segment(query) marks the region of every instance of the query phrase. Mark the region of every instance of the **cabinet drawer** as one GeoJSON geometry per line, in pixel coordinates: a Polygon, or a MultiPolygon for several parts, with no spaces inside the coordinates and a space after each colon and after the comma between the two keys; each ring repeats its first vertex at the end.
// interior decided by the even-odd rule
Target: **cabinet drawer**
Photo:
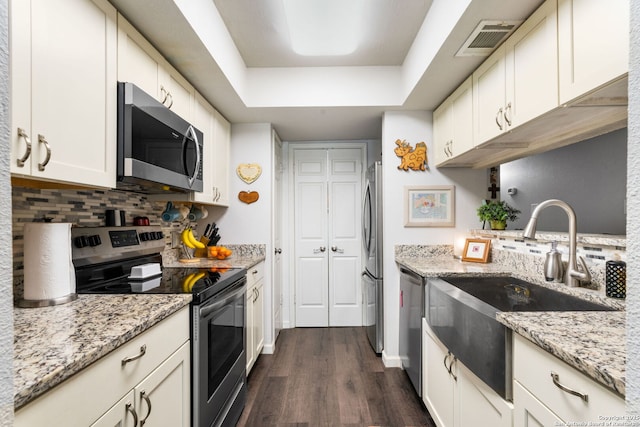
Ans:
{"type": "Polygon", "coordinates": [[[247,270],[247,288],[249,289],[256,285],[259,281],[263,279],[264,275],[264,262],[260,262],[247,270]]]}
{"type": "Polygon", "coordinates": [[[15,413],[15,426],[29,426],[50,425],[51,419],[60,425],[89,425],[108,410],[116,402],[147,376],[182,345],[189,340],[189,307],[185,307],[113,351],[20,409],[15,413]],[[147,347],[144,356],[123,365],[123,358],[138,356],[143,345],[147,347]]]}
{"type": "MultiPolygon", "coordinates": [[[[520,336],[514,334],[514,379],[565,422],[601,421],[602,417],[615,416],[625,416],[625,404],[624,399],[544,350],[520,336]],[[552,372],[558,375],[558,382],[568,388],[588,396],[588,401],[562,390],[553,383],[552,372]]],[[[514,404],[518,407],[518,403],[514,400],[514,404]]]]}

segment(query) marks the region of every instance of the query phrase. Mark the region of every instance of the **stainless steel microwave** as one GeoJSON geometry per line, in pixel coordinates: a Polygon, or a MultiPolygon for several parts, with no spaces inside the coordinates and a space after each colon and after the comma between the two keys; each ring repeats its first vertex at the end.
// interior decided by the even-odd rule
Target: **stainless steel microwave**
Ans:
{"type": "Polygon", "coordinates": [[[202,191],[203,187],[202,177],[203,135],[199,130],[135,85],[127,82],[118,82],[117,141],[117,187],[147,193],[202,191]]]}

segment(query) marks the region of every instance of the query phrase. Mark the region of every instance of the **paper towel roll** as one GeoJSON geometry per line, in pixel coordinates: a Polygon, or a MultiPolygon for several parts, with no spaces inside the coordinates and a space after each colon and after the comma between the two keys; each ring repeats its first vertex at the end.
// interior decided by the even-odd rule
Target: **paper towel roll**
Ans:
{"type": "Polygon", "coordinates": [[[71,236],[71,223],[26,223],[24,227],[24,299],[37,301],[62,299],[75,293],[76,287],[75,271],[72,261],[71,236]]]}

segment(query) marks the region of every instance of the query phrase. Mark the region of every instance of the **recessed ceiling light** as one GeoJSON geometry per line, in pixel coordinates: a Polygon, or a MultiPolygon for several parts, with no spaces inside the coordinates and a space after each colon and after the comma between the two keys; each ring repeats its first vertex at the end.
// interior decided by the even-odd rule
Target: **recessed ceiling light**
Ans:
{"type": "Polygon", "coordinates": [[[364,28],[364,8],[365,0],[282,0],[287,21],[291,45],[294,52],[300,55],[309,56],[338,56],[347,55],[355,51],[361,41],[364,28]]]}

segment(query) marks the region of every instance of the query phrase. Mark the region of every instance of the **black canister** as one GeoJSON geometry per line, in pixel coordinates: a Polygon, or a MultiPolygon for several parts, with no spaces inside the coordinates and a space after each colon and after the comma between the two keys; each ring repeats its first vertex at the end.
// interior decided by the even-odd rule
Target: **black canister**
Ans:
{"type": "Polygon", "coordinates": [[[614,260],[610,260],[606,262],[606,296],[616,298],[620,298],[624,299],[626,296],[626,263],[620,260],[620,256],[614,256],[614,260]]]}

